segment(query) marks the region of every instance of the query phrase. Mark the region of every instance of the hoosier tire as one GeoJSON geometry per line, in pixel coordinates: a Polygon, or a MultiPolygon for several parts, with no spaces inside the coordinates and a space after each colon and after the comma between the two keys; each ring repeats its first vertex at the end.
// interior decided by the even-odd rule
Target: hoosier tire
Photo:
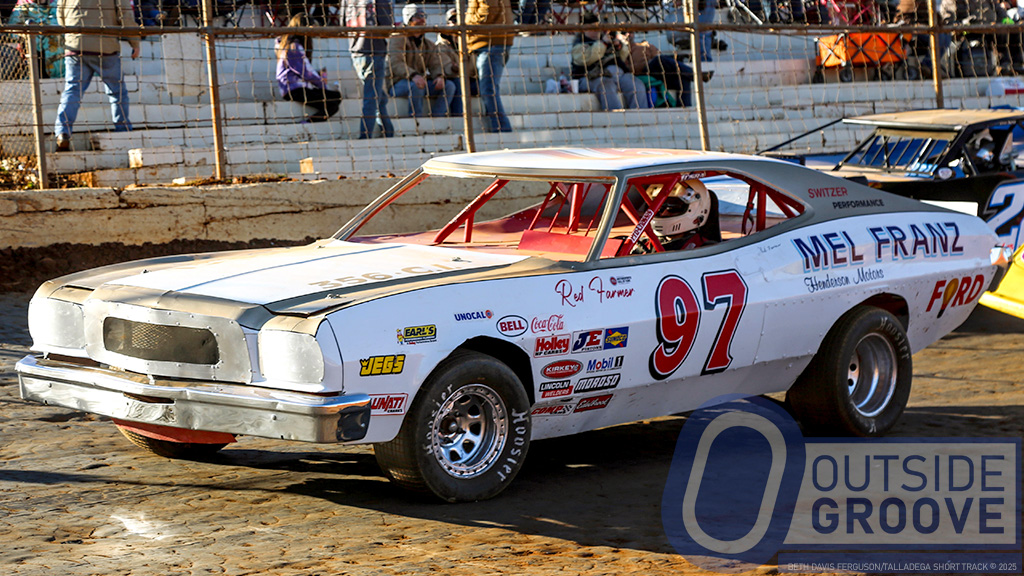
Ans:
{"type": "Polygon", "coordinates": [[[213,456],[228,444],[216,444],[177,442],[149,437],[128,429],[118,426],[118,430],[133,444],[153,454],[168,458],[190,460],[206,460],[213,456]]]}
{"type": "Polygon", "coordinates": [[[811,363],[787,393],[787,399],[806,432],[815,435],[881,436],[893,427],[905,408],[911,391],[912,365],[910,346],[902,325],[891,313],[874,307],[860,306],[842,316],[829,332],[811,363]]]}
{"type": "Polygon", "coordinates": [[[374,444],[376,459],[387,477],[401,487],[416,491],[428,491],[449,502],[477,501],[494,497],[508,486],[521,468],[529,446],[531,432],[528,397],[520,380],[509,367],[492,356],[472,351],[458,350],[438,365],[424,384],[412,405],[397,436],[392,441],[374,444]]]}

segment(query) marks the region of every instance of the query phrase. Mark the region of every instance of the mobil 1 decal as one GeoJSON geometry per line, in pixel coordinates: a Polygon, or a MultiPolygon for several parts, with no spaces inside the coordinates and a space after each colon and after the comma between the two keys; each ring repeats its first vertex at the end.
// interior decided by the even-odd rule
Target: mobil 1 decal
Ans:
{"type": "Polygon", "coordinates": [[[704,273],[701,279],[703,306],[698,301],[696,293],[687,281],[676,275],[665,276],[660,282],[655,295],[656,333],[658,344],[652,352],[649,361],[649,372],[655,380],[663,380],[671,376],[686,360],[692,348],[701,325],[702,310],[712,310],[720,306],[725,306],[725,314],[702,368],[701,374],[710,374],[724,371],[732,362],[730,347],[747,301],[747,285],[739,273],[733,269],[704,273]]]}

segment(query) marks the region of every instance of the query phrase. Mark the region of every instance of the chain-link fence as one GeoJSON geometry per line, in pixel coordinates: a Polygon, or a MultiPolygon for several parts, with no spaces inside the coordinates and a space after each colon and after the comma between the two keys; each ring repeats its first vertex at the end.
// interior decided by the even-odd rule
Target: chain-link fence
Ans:
{"type": "MultiPolygon", "coordinates": [[[[185,0],[136,2],[142,28],[118,27],[115,34],[141,40],[137,60],[124,42],[120,60],[132,131],[115,131],[116,111],[98,77],[85,93],[66,151],[56,152],[57,111],[64,86],[63,71],[43,70],[39,82],[45,163],[51,175],[65,175],[83,184],[112,187],[202,179],[286,177],[296,179],[372,177],[404,173],[431,156],[458,151],[560,145],[703,149],[751,153],[774,147],[802,134],[809,135],[784,147],[788,151],[826,153],[848,150],[865,135],[863,129],[833,121],[863,114],[925,108],[982,108],[1019,105],[1024,85],[1024,51],[1016,7],[987,0],[945,0],[934,7],[926,2],[873,0],[626,0],[566,3],[525,0],[515,8],[518,23],[460,26],[451,4],[395,5],[396,27],[345,27],[337,3],[228,4],[208,1],[206,10],[185,0]],[[382,88],[388,100],[380,117],[364,73],[371,59],[352,53],[351,36],[390,37],[382,88]],[[512,41],[506,55],[488,59],[471,38],[490,34],[491,45],[512,41]],[[494,83],[508,123],[489,113],[497,102],[486,94],[494,83]],[[457,49],[463,31],[470,39],[471,55],[457,49]]],[[[18,37],[60,38],[64,30],[51,21],[11,24],[4,20],[0,60],[0,158],[31,158],[37,126],[18,37]]]]}

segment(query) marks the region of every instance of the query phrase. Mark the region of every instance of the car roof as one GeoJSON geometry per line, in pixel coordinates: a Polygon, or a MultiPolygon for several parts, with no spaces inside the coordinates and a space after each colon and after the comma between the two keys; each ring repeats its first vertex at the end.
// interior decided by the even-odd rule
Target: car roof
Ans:
{"type": "Polygon", "coordinates": [[[724,160],[757,160],[778,164],[779,160],[736,154],[666,149],[564,147],[566,148],[543,148],[457,154],[433,158],[424,164],[423,169],[428,172],[513,173],[536,174],[555,172],[569,175],[592,176],[611,176],[623,171],[689,163],[724,160]]]}
{"type": "Polygon", "coordinates": [[[967,126],[978,124],[992,124],[1012,120],[1019,120],[1024,119],[1024,112],[1015,110],[1001,110],[929,109],[901,112],[867,115],[843,119],[845,124],[850,124],[894,128],[926,130],[960,130],[967,126]]]}

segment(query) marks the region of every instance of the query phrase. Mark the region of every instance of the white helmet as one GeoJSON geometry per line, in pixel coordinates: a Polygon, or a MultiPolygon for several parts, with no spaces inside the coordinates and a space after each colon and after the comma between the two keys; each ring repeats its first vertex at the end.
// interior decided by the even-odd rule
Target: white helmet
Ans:
{"type": "Polygon", "coordinates": [[[703,183],[698,180],[686,180],[676,184],[655,217],[650,221],[654,231],[659,237],[673,236],[692,231],[700,227],[707,219],[710,211],[711,203],[710,195],[703,183]]]}

